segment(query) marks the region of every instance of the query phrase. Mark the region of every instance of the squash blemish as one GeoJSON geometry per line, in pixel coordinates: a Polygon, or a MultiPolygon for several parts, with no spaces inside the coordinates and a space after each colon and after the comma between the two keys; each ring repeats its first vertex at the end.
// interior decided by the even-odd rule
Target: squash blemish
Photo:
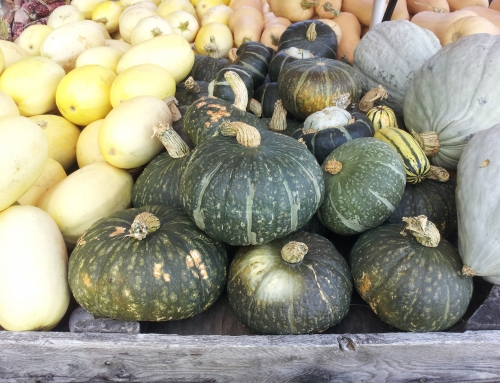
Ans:
{"type": "Polygon", "coordinates": [[[486,159],[487,160],[482,161],[480,167],[480,168],[484,168],[488,166],[490,164],[490,160],[486,159]]]}
{"type": "Polygon", "coordinates": [[[126,230],[126,228],[122,227],[115,227],[115,231],[114,231],[108,235],[110,236],[108,237],[114,237],[120,234],[123,234],[126,230]]]}
{"type": "Polygon", "coordinates": [[[371,289],[372,285],[370,278],[368,274],[363,273],[362,279],[361,280],[361,284],[359,290],[360,293],[363,298],[366,297],[366,293],[371,289]]]}
{"type": "Polygon", "coordinates": [[[158,281],[162,276],[162,270],[163,264],[161,263],[154,263],[153,271],[153,275],[158,281]]]}

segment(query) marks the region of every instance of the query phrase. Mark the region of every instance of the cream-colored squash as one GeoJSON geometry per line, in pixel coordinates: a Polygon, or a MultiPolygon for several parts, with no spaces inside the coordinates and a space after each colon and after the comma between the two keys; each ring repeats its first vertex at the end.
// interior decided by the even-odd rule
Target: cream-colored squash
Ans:
{"type": "Polygon", "coordinates": [[[58,7],[52,11],[47,20],[47,25],[54,29],[66,24],[77,21],[85,20],[84,14],[76,7],[73,5],[67,4],[58,7]]]}
{"type": "Polygon", "coordinates": [[[201,20],[207,11],[211,8],[215,6],[222,5],[228,5],[221,0],[198,0],[197,4],[195,8],[198,19],[201,20]]]}
{"type": "Polygon", "coordinates": [[[25,205],[37,206],[43,195],[53,186],[67,176],[66,172],[60,163],[49,157],[41,174],[36,181],[17,201],[18,204],[25,205]]]}
{"type": "Polygon", "coordinates": [[[20,116],[20,114],[19,110],[17,106],[10,96],[6,93],[0,90],[0,117],[7,116],[20,116]]]}
{"type": "Polygon", "coordinates": [[[201,20],[201,24],[202,26],[209,23],[213,22],[217,22],[222,23],[228,26],[230,14],[233,12],[233,9],[226,5],[222,4],[223,5],[218,5],[211,8],[206,12],[201,20]]]}
{"type": "Polygon", "coordinates": [[[104,25],[108,32],[111,33],[116,32],[119,28],[119,19],[121,15],[125,8],[119,2],[115,1],[108,0],[98,4],[94,9],[92,13],[92,20],[101,24],[104,25]]]}
{"type": "Polygon", "coordinates": [[[4,58],[4,70],[8,67],[21,59],[29,56],[28,52],[20,46],[10,41],[0,39],[0,51],[2,51],[4,58]]]}
{"type": "Polygon", "coordinates": [[[29,189],[36,181],[44,169],[48,156],[48,142],[40,127],[34,122],[25,117],[19,116],[0,117],[0,212],[11,205],[29,189]]]}
{"type": "Polygon", "coordinates": [[[44,134],[47,139],[49,146],[49,157],[55,160],[61,164],[65,171],[69,171],[76,161],[76,146],[80,133],[80,129],[74,124],[63,117],[56,115],[45,114],[29,117],[30,120],[34,121],[37,125],[41,127],[44,134]]]}
{"type": "Polygon", "coordinates": [[[108,39],[110,40],[106,40],[106,44],[105,46],[112,48],[117,49],[123,52],[124,53],[128,51],[131,47],[131,45],[130,44],[123,41],[124,40],[120,40],[108,39]]]}
{"type": "Polygon", "coordinates": [[[75,68],[76,58],[85,50],[92,47],[105,45],[105,38],[102,30],[103,26],[90,20],[83,20],[69,23],[61,26],[53,30],[45,39],[40,50],[42,55],[50,58],[59,64],[67,73],[75,68]]]}
{"type": "Polygon", "coordinates": [[[133,183],[133,177],[126,171],[115,167],[106,162],[96,162],[79,169],[69,175],[46,192],[41,199],[38,206],[49,214],[55,221],[68,245],[75,245],[78,239],[88,227],[98,220],[114,212],[130,207],[133,183]]]}
{"type": "Polygon", "coordinates": [[[52,218],[45,211],[33,206],[13,206],[0,213],[0,326],[7,330],[18,331],[51,330],[61,321],[68,308],[71,294],[67,280],[68,268],[68,253],[60,231],[52,218]]]}
{"type": "Polygon", "coordinates": [[[174,32],[172,27],[167,20],[162,17],[158,15],[153,15],[141,19],[137,23],[133,29],[131,34],[130,41],[132,46],[137,45],[145,41],[157,36],[164,35],[173,34],[174,32]]]}
{"type": "Polygon", "coordinates": [[[24,30],[14,42],[16,44],[20,46],[31,56],[39,56],[41,46],[44,40],[47,36],[53,29],[53,28],[47,25],[39,24],[33,24],[24,30]]]}
{"type": "Polygon", "coordinates": [[[149,2],[156,6],[158,6],[159,5],[161,1],[159,0],[121,0],[119,1],[120,5],[121,5],[126,8],[130,6],[134,5],[138,3],[144,3],[149,2]]]}
{"type": "Polygon", "coordinates": [[[74,6],[84,15],[85,19],[89,19],[88,20],[92,19],[92,13],[96,6],[101,3],[105,1],[106,0],[71,0],[70,4],[74,6]]]}
{"type": "Polygon", "coordinates": [[[138,96],[147,95],[154,96],[163,100],[175,95],[176,88],[176,84],[175,80],[168,70],[156,64],[139,64],[125,70],[118,75],[111,86],[110,93],[110,100],[113,108],[117,106],[125,100],[138,96]]]}
{"type": "Polygon", "coordinates": [[[160,3],[157,10],[158,15],[162,17],[166,17],[170,13],[181,10],[189,13],[195,17],[197,17],[196,11],[193,5],[187,0],[165,0],[160,3]]]}
{"type": "Polygon", "coordinates": [[[99,130],[98,140],[100,151],[107,162],[117,167],[125,169],[132,169],[146,164],[165,148],[157,137],[153,136],[154,129],[159,123],[172,124],[172,116],[169,108],[165,102],[154,96],[145,95],[132,98],[124,101],[115,107],[105,118],[99,130]]]}
{"type": "Polygon", "coordinates": [[[131,49],[124,54],[117,66],[116,74],[118,74],[131,67],[136,65],[148,63],[160,65],[169,71],[172,75],[177,83],[181,82],[190,72],[194,64],[194,53],[189,43],[180,35],[171,34],[169,35],[163,35],[155,37],[142,43],[131,47],[131,49]]]}
{"type": "Polygon", "coordinates": [[[17,105],[19,111],[22,116],[31,116],[46,113],[54,109],[56,105],[55,100],[56,89],[65,75],[64,70],[55,62],[47,57],[37,56],[30,56],[20,60],[8,67],[0,77],[0,89],[11,97],[17,105]]]}
{"type": "Polygon", "coordinates": [[[80,54],[77,59],[75,64],[75,68],[87,65],[99,65],[111,69],[114,73],[116,70],[116,66],[124,53],[121,49],[105,46],[98,47],[93,47],[86,50],[80,54]]]}
{"type": "Polygon", "coordinates": [[[173,33],[183,36],[189,43],[193,42],[199,29],[199,24],[196,17],[185,11],[176,11],[168,14],[165,18],[173,28],[173,33]]]}
{"type": "Polygon", "coordinates": [[[128,7],[124,10],[120,16],[119,21],[119,29],[121,37],[126,43],[131,43],[131,38],[132,32],[137,23],[142,19],[146,17],[151,16],[157,15],[156,11],[156,7],[153,3],[145,2],[140,2],[128,7]]]}
{"type": "Polygon", "coordinates": [[[200,54],[205,55],[209,55],[209,51],[205,48],[210,44],[215,44],[219,52],[221,57],[228,57],[228,54],[234,43],[232,33],[227,25],[217,22],[212,22],[201,27],[196,37],[195,42],[196,51],[200,54]]]}
{"type": "Polygon", "coordinates": [[[1,75],[5,67],[5,58],[2,50],[0,47],[0,75],[1,75]]]}
{"type": "Polygon", "coordinates": [[[81,168],[92,163],[97,162],[106,161],[99,150],[98,139],[98,133],[101,125],[104,119],[100,119],[91,123],[82,130],[80,135],[78,139],[76,150],[76,154],[78,166],[81,168]]]}

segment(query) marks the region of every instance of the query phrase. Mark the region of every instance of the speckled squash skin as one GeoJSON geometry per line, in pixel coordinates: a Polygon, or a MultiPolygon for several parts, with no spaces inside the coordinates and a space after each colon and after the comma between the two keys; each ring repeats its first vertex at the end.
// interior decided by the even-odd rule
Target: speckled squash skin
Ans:
{"type": "Polygon", "coordinates": [[[273,241],[268,244],[240,248],[230,266],[227,291],[230,304],[240,321],[255,332],[263,334],[299,334],[321,332],[341,321],[348,312],[353,287],[348,264],[329,240],[315,234],[298,231],[284,238],[273,241]],[[307,245],[308,250],[303,260],[295,265],[284,261],[281,255],[281,250],[289,241],[298,241],[307,245]]]}
{"type": "Polygon", "coordinates": [[[463,316],[471,298],[473,286],[472,278],[461,275],[462,262],[457,250],[443,238],[437,247],[426,247],[417,242],[413,235],[407,232],[404,237],[401,233],[405,226],[404,224],[388,224],[373,229],[363,234],[356,242],[350,254],[350,264],[355,286],[363,299],[369,304],[380,319],[401,330],[408,331],[439,331],[449,328],[463,316]]]}
{"type": "Polygon", "coordinates": [[[372,137],[366,137],[349,141],[334,150],[325,160],[322,165],[325,182],[325,199],[319,210],[319,215],[323,223],[334,233],[345,235],[357,234],[382,224],[396,208],[402,197],[406,182],[405,169],[401,158],[397,152],[388,144],[372,137]],[[325,170],[328,161],[334,159],[338,161],[343,165],[338,174],[332,174],[325,170]]]}
{"type": "Polygon", "coordinates": [[[233,137],[215,136],[198,145],[190,155],[181,178],[180,191],[182,202],[185,210],[197,225],[213,238],[234,245],[263,244],[297,230],[308,222],[321,203],[324,192],[323,177],[318,163],[306,147],[290,137],[277,133],[262,130],[260,146],[254,147],[244,147],[233,137]]]}
{"type": "Polygon", "coordinates": [[[93,224],[79,240],[70,257],[68,278],[71,290],[78,303],[96,316],[112,318],[127,321],[154,321],[175,320],[190,317],[207,309],[219,296],[225,288],[227,265],[227,255],[223,245],[209,237],[195,226],[186,214],[181,210],[156,205],[129,209],[118,212],[100,220],[93,224]],[[128,231],[135,217],[142,212],[153,213],[160,221],[160,228],[142,240],[138,240],[128,235],[128,231]]]}

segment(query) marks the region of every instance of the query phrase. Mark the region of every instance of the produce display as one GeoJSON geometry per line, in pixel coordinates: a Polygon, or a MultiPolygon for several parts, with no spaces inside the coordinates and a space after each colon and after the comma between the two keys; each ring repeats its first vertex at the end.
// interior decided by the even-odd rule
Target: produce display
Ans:
{"type": "Polygon", "coordinates": [[[0,329],[16,331],[52,330],[63,320],[72,300],[96,317],[130,321],[172,321],[193,317],[210,308],[224,293],[237,319],[255,334],[308,334],[326,331],[346,318],[354,298],[364,300],[376,316],[396,331],[445,331],[458,323],[468,308],[473,291],[473,277],[500,284],[495,188],[500,119],[495,65],[500,59],[500,7],[498,1],[399,0],[390,19],[370,28],[373,0],[106,0],[74,0],[52,7],[44,17],[25,24],[25,6],[0,11],[0,274],[0,329]]]}

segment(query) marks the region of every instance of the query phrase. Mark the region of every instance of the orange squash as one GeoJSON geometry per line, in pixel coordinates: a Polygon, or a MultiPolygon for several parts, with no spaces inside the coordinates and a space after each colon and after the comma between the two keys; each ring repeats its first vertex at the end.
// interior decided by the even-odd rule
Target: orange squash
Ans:
{"type": "Polygon", "coordinates": [[[430,11],[425,11],[415,14],[411,20],[411,22],[423,28],[425,28],[433,32],[438,38],[442,45],[445,31],[450,27],[450,25],[461,18],[469,16],[478,16],[475,12],[468,10],[460,10],[455,12],[443,13],[438,13],[430,11]]]}
{"type": "Polygon", "coordinates": [[[311,19],[315,12],[315,8],[318,4],[318,0],[269,0],[269,4],[273,13],[278,17],[284,17],[288,19],[293,22],[296,22],[311,19]]]}
{"type": "Polygon", "coordinates": [[[486,8],[481,6],[471,6],[463,9],[460,11],[471,11],[484,18],[488,20],[498,27],[500,28],[500,12],[490,8],[486,8]]]}
{"type": "MultiPolygon", "coordinates": [[[[370,26],[372,12],[374,0],[343,0],[342,5],[341,11],[351,13],[355,15],[358,19],[361,24],[366,26],[370,26]]],[[[392,15],[391,20],[404,19],[409,21],[409,14],[406,3],[406,0],[398,0],[392,15]]],[[[387,4],[389,0],[386,0],[387,4]]]]}
{"type": "Polygon", "coordinates": [[[500,34],[500,28],[499,28],[485,18],[478,16],[468,16],[460,19],[451,24],[445,32],[443,38],[443,46],[455,41],[463,36],[467,36],[472,34],[481,33],[486,33],[496,35],[500,34]]]}
{"type": "Polygon", "coordinates": [[[447,0],[451,12],[472,6],[476,6],[488,8],[489,6],[489,1],[487,0],[447,0]]]}
{"type": "Polygon", "coordinates": [[[446,0],[407,0],[407,6],[408,10],[411,15],[424,11],[430,11],[442,13],[450,12],[450,8],[446,0]]]}
{"type": "Polygon", "coordinates": [[[490,4],[489,5],[489,9],[493,10],[500,11],[500,0],[492,0],[490,4]]]}
{"type": "Polygon", "coordinates": [[[246,42],[251,41],[259,42],[261,38],[264,22],[254,17],[248,16],[246,17],[241,17],[238,22],[234,27],[233,33],[234,41],[235,46],[238,47],[242,44],[246,42]]]}
{"type": "Polygon", "coordinates": [[[276,24],[271,26],[264,29],[261,36],[260,42],[265,45],[277,51],[278,49],[279,39],[281,35],[287,28],[287,27],[281,24],[276,24]]]}
{"type": "Polygon", "coordinates": [[[340,12],[342,5],[342,0],[318,0],[318,4],[315,8],[316,14],[320,17],[318,18],[332,19],[340,14],[340,12]]]}
{"type": "Polygon", "coordinates": [[[230,30],[234,33],[235,26],[240,23],[242,19],[246,19],[249,18],[254,20],[262,29],[264,24],[264,19],[262,14],[257,10],[253,7],[249,6],[242,6],[231,13],[229,17],[228,26],[230,30]]]}
{"type": "Polygon", "coordinates": [[[340,12],[342,13],[333,20],[339,25],[342,32],[342,38],[337,49],[337,59],[347,63],[353,64],[354,58],[354,50],[360,41],[361,37],[361,25],[356,16],[348,12],[340,12]]]}

